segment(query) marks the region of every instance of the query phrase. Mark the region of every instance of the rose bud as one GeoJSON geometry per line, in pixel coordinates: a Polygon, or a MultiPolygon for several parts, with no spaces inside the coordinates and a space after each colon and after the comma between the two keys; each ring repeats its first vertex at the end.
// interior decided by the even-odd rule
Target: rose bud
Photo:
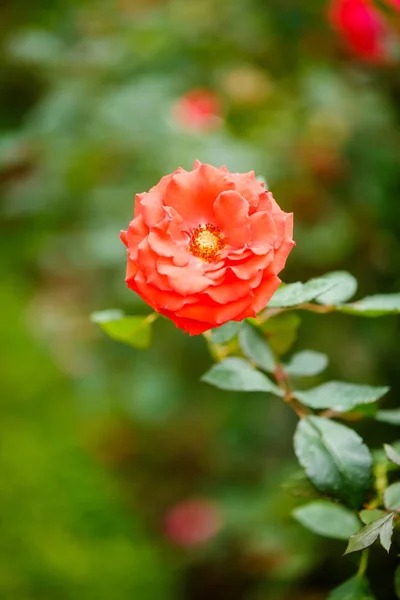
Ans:
{"type": "Polygon", "coordinates": [[[221,518],[216,506],[208,500],[198,499],[193,499],[180,502],[169,509],[165,517],[164,528],[166,537],[171,541],[181,546],[187,547],[200,545],[210,540],[217,534],[221,527],[221,518]]]}
{"type": "Polygon", "coordinates": [[[231,173],[225,167],[217,168],[197,161],[190,173],[181,168],[164,178],[147,193],[137,194],[135,202],[134,217],[127,230],[121,232],[121,238],[127,248],[126,284],[156,311],[172,320],[176,325],[193,336],[232,320],[240,321],[248,317],[255,317],[257,312],[264,308],[281,282],[278,276],[293,246],[293,215],[282,212],[271,194],[251,171],[245,174],[231,173]]]}

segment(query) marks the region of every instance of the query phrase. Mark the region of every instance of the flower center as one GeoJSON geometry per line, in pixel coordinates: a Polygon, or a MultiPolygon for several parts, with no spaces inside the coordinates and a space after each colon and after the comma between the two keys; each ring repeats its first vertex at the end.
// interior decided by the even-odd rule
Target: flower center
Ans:
{"type": "Polygon", "coordinates": [[[204,225],[200,225],[194,229],[191,241],[188,250],[195,256],[203,260],[210,262],[214,260],[218,252],[225,246],[224,237],[219,228],[209,223],[204,225]]]}

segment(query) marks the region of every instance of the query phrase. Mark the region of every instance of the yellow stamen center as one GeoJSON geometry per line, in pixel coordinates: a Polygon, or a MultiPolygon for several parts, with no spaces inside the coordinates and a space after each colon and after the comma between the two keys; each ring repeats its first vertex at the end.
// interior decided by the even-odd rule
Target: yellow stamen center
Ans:
{"type": "Polygon", "coordinates": [[[191,241],[188,250],[195,256],[209,262],[213,261],[219,251],[223,248],[225,244],[223,235],[219,228],[209,223],[204,225],[200,225],[194,229],[191,241]]]}

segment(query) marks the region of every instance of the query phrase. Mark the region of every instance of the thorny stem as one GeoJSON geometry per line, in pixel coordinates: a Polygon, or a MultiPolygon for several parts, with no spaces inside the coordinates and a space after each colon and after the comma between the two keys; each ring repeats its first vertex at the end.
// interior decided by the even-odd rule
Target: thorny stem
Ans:
{"type": "MultiPolygon", "coordinates": [[[[275,368],[273,373],[275,377],[278,387],[283,391],[283,399],[286,404],[290,406],[300,419],[301,419],[313,412],[305,407],[300,401],[296,399],[291,388],[290,381],[281,363],[279,363],[275,358],[275,368]]],[[[232,349],[228,346],[212,343],[212,335],[210,331],[205,331],[203,335],[207,343],[208,348],[212,358],[218,363],[227,357],[232,349]]]]}
{"type": "Polygon", "coordinates": [[[278,385],[284,394],[283,399],[294,411],[301,420],[311,412],[303,406],[294,396],[292,392],[289,379],[281,364],[278,362],[276,362],[276,366],[274,371],[274,375],[278,385]]]}

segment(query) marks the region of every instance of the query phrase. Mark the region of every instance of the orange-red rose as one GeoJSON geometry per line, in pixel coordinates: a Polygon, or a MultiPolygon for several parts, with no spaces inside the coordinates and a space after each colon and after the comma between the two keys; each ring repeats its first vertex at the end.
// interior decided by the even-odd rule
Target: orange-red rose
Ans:
{"type": "Polygon", "coordinates": [[[268,302],[280,283],[279,274],[293,245],[293,215],[282,212],[269,191],[255,177],[253,172],[244,174],[230,173],[226,167],[217,168],[197,162],[189,173],[181,168],[164,178],[148,192],[136,195],[134,217],[127,230],[121,232],[121,239],[127,247],[128,260],[126,278],[127,286],[135,291],[155,310],[173,320],[176,325],[193,335],[198,334],[232,320],[239,321],[247,317],[254,317],[268,302]]]}

